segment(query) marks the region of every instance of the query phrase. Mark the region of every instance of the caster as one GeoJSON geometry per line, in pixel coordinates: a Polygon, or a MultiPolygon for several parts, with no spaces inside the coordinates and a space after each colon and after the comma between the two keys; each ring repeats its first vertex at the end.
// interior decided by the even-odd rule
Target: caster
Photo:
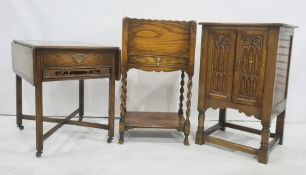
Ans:
{"type": "Polygon", "coordinates": [[[25,127],[21,124],[20,123],[17,127],[21,130],[25,129],[23,128],[25,127]]]}
{"type": "Polygon", "coordinates": [[[226,131],[225,127],[224,126],[220,126],[222,127],[218,130],[225,131],[226,131]]]}
{"type": "Polygon", "coordinates": [[[111,143],[113,139],[114,138],[110,137],[107,139],[107,143],[111,143]]]}
{"type": "Polygon", "coordinates": [[[41,157],[42,152],[41,151],[37,151],[36,153],[36,157],[39,157],[37,158],[41,157]]]}

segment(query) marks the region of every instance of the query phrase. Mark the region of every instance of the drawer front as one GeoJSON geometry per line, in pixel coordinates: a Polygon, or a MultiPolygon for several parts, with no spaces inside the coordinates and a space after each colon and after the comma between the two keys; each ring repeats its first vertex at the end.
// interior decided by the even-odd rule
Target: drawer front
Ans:
{"type": "Polygon", "coordinates": [[[171,71],[182,70],[186,69],[188,64],[187,62],[187,58],[180,57],[166,56],[162,56],[150,55],[148,56],[131,56],[129,57],[128,66],[129,69],[134,68],[143,70],[148,71],[171,71]]]}
{"type": "Polygon", "coordinates": [[[80,69],[44,69],[43,72],[43,80],[47,80],[45,81],[52,80],[71,79],[78,79],[97,78],[101,78],[110,77],[110,69],[108,68],[84,68],[80,69]]]}
{"type": "Polygon", "coordinates": [[[84,51],[76,50],[78,51],[70,50],[56,50],[52,51],[43,51],[42,54],[42,64],[43,68],[47,68],[54,67],[52,68],[61,67],[86,67],[91,66],[89,67],[96,66],[94,67],[103,66],[111,66],[112,64],[112,60],[114,57],[113,53],[106,53],[94,51],[90,51],[86,50],[84,51]]]}

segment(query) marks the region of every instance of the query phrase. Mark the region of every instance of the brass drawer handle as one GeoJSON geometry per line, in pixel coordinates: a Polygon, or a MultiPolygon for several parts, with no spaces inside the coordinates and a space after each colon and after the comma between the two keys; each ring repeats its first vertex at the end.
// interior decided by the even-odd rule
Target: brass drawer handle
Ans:
{"type": "Polygon", "coordinates": [[[161,60],[158,56],[156,59],[156,66],[159,67],[160,66],[160,62],[161,60]]]}
{"type": "Polygon", "coordinates": [[[78,64],[79,64],[85,59],[85,55],[80,53],[76,53],[78,54],[73,55],[73,61],[77,63],[78,64]]]}

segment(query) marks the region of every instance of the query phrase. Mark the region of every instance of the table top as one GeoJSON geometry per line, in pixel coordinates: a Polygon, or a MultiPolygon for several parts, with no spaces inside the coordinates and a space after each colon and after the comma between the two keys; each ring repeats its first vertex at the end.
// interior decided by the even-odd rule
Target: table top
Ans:
{"type": "Polygon", "coordinates": [[[12,65],[15,73],[33,85],[39,83],[36,76],[42,75],[42,81],[55,81],[81,79],[105,78],[110,76],[110,72],[102,70],[102,68],[109,69],[109,68],[114,69],[116,81],[120,79],[120,47],[103,46],[96,44],[81,42],[50,41],[32,40],[14,40],[12,43],[12,65]],[[82,61],[85,57],[83,51],[89,56],[83,63],[82,61]],[[66,71],[68,73],[58,75],[55,73],[66,71]]]}
{"type": "Polygon", "coordinates": [[[33,48],[57,48],[66,49],[64,48],[71,49],[94,49],[113,49],[117,50],[121,49],[119,47],[111,46],[102,46],[97,44],[84,42],[68,41],[53,41],[35,40],[13,40],[13,42],[18,44],[33,48]]]}

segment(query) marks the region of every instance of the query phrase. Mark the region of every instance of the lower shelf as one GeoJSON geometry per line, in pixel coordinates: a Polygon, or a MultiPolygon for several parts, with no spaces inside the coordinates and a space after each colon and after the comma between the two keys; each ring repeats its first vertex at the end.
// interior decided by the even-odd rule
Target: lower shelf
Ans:
{"type": "Polygon", "coordinates": [[[181,130],[184,128],[185,118],[182,116],[178,115],[178,113],[170,112],[128,112],[126,113],[125,124],[127,129],[132,128],[157,128],[172,129],[176,129],[181,130]]]}

